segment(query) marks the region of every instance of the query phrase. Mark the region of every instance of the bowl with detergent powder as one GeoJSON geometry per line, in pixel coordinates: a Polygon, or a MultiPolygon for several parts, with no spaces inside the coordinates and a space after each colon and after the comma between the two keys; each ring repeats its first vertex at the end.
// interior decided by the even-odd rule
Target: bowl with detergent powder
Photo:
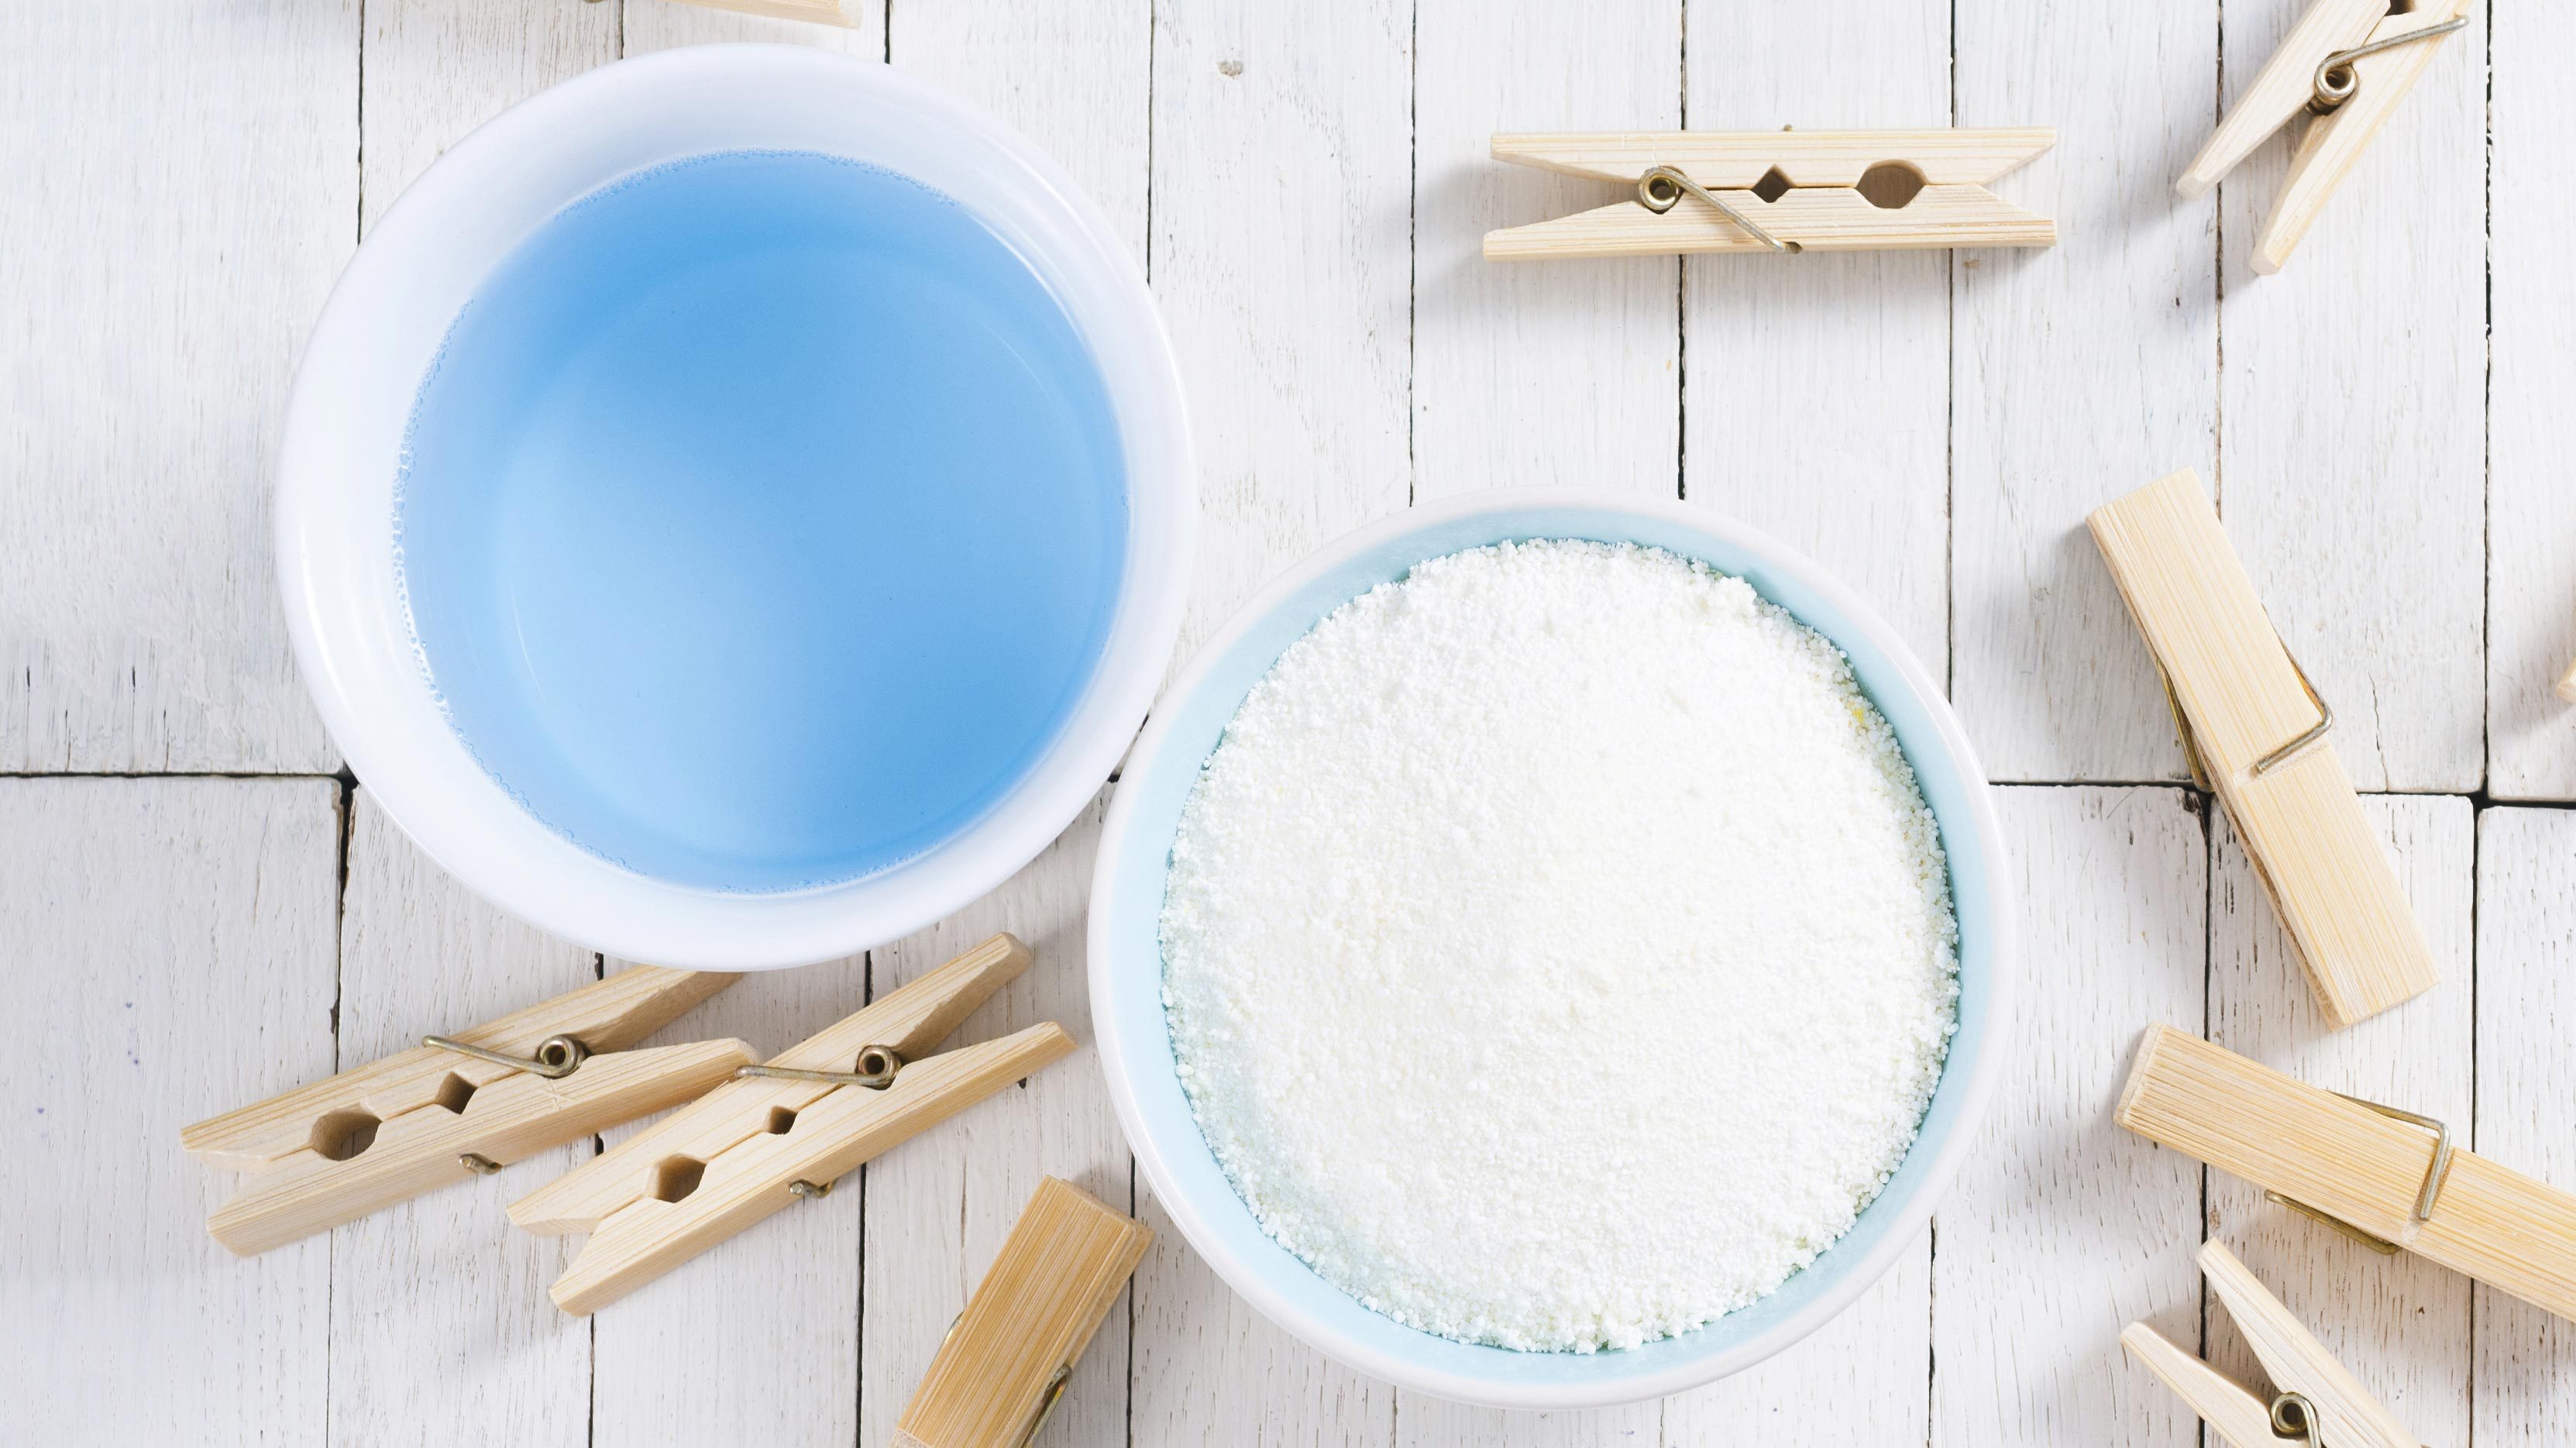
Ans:
{"type": "Polygon", "coordinates": [[[442,156],[369,232],[315,328],[290,405],[276,491],[280,575],[298,659],[331,734],[379,806],[442,867],[516,916],[609,954],[714,970],[794,965],[850,953],[932,923],[1027,863],[1097,792],[1142,720],[1178,632],[1195,510],[1189,439],[1175,365],[1137,265],[1117,236],[1046,155],[996,121],[888,67],[788,46],[695,47],[601,67],[515,107],[442,156]]]}
{"type": "MultiPolygon", "coordinates": [[[[1125,763],[1099,847],[1088,928],[1091,1019],[1111,1097],[1145,1180],[1177,1229],[1225,1282],[1272,1320],[1343,1365],[1443,1399],[1511,1408],[1570,1408],[1649,1400],[1743,1370],[1797,1342],[1852,1304],[1915,1244],[1972,1146],[2006,1058],[2014,979],[2012,877],[1990,786],[1939,684],[1863,598],[1788,547],[1703,508],[1596,489],[1526,488],[1457,496],[1413,507],[1328,544],[1251,599],[1175,679],[1125,763]],[[1551,721],[1584,702],[1539,699],[1510,660],[1547,659],[1528,614],[1580,632],[1587,610],[1628,623],[1593,578],[1644,553],[1727,598],[1748,587],[1765,639],[1782,619],[1828,645],[1908,768],[1940,850],[1955,935],[1955,1023],[1900,1154],[1840,1230],[1758,1296],[1684,1328],[1566,1349],[1513,1347],[1484,1323],[1428,1324],[1404,1288],[1456,1265],[1445,1258],[1363,1264],[1376,1242],[1581,1243],[1630,1218],[1662,1164],[1710,1161],[1671,1136],[1644,1143],[1635,1160],[1585,1172],[1578,1123],[1551,1137],[1514,1123],[1569,1120],[1538,1101],[1598,1106],[1601,1137],[1658,1103],[1594,1088],[1618,1074],[1591,1037],[1639,1002],[1691,1002],[1675,979],[1726,953],[1702,948],[1714,936],[1755,932],[1749,915],[1714,915],[1661,937],[1626,974],[1590,974],[1583,947],[1509,891],[1479,895],[1464,909],[1437,885],[1524,850],[1529,818],[1563,820],[1561,862],[1609,847],[1578,827],[1616,769],[1593,766],[1593,741],[1568,730],[1546,773],[1499,793],[1485,788],[1483,740],[1515,733],[1514,711],[1551,721]],[[1211,1028],[1230,1043],[1222,1056],[1185,1057],[1185,1039],[1209,1035],[1203,981],[1182,972],[1176,941],[1205,956],[1214,920],[1241,898],[1189,893],[1216,860],[1246,849],[1367,858],[1373,828],[1395,842],[1376,893],[1325,863],[1276,867],[1312,905],[1261,895],[1240,1009],[1211,1028]],[[1361,653],[1359,628],[1430,640],[1442,661],[1499,653],[1502,704],[1477,692],[1472,664],[1320,695],[1285,691],[1361,653]],[[1512,552],[1582,555],[1561,567],[1586,584],[1557,608],[1477,614],[1512,552]],[[1265,1096],[1298,1132],[1222,1139],[1294,1151],[1221,1155],[1209,1122],[1239,1126],[1242,1101],[1265,1096]],[[1359,1224],[1322,1219],[1335,1202],[1290,1188],[1320,1178],[1355,1201],[1411,1204],[1359,1224]],[[1449,723],[1429,701],[1464,697],[1477,717],[1408,754],[1414,712],[1449,723]],[[1289,802],[1228,833],[1197,810],[1210,795],[1289,802]],[[1370,774],[1378,758],[1432,763],[1351,786],[1401,808],[1347,809],[1341,780],[1370,774]],[[1355,1144],[1392,1140],[1419,1126],[1420,1155],[1352,1164],[1355,1144]],[[1244,772],[1295,752],[1340,762],[1330,776],[1244,772]],[[1501,1176],[1460,1201],[1449,1183],[1490,1161],[1501,1176]],[[1278,1001],[1298,1001],[1306,1030],[1280,1029],[1278,1001]],[[1535,1036],[1539,1050],[1490,1049],[1535,1036]]],[[[1683,1112],[1778,1126],[1798,1104],[1710,1059],[1720,1038],[1761,1045],[1773,1062],[1822,1052],[1818,1024],[1796,1002],[1737,1031],[1694,1017],[1679,1029],[1709,1044],[1653,1086],[1683,1112]]],[[[1830,1130],[1800,1140],[1793,1120],[1776,1154],[1717,1162],[1718,1174],[1772,1183],[1833,1145],[1830,1130]]],[[[1687,747],[1705,752],[1761,748],[1725,708],[1692,712],[1687,747]]],[[[1713,1211],[1691,1235],[1723,1249],[1761,1232],[1759,1218],[1713,1211]]],[[[1796,900],[1783,917],[1837,926],[1871,917],[1845,898],[1796,900]]],[[[1497,1270],[1491,1296],[1508,1304],[1562,1278],[1497,1270]]],[[[1700,1203],[1657,1199],[1650,1228],[1691,1220],[1700,1203]]],[[[1828,1000],[1822,1014],[1876,1016],[1889,997],[1828,1000]]],[[[1706,1257],[1648,1263],[1645,1286],[1699,1269],[1706,1257]]],[[[1633,698],[1693,697],[1690,683],[1647,677],[1633,698]]],[[[1659,913],[1606,887],[1607,913],[1659,913]]],[[[1747,676],[1708,671],[1721,693],[1747,676]]],[[[1858,838],[1835,820],[1827,841],[1858,838]]]]}

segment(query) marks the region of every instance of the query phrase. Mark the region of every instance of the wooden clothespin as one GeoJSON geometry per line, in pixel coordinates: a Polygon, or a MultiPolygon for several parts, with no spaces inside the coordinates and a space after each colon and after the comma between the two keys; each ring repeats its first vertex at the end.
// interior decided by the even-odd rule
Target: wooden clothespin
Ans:
{"type": "Polygon", "coordinates": [[[467,1179],[698,1096],[753,1058],[749,1046],[734,1039],[635,1051],[622,1050],[738,980],[736,975],[641,966],[452,1036],[427,1036],[422,1046],[182,1129],[181,1146],[211,1163],[252,1172],[249,1184],[210,1217],[210,1234],[235,1254],[252,1255],[352,1220],[434,1188],[467,1179]]]}
{"type": "Polygon", "coordinates": [[[2265,1188],[2269,1199],[2353,1236],[2384,1255],[2407,1249],[2565,1318],[2576,1320],[2576,1197],[2452,1145],[2449,1128],[2438,1120],[2316,1088],[2164,1024],[2148,1027],[2114,1113],[2124,1128],[2265,1188]]]}
{"type": "Polygon", "coordinates": [[[538,1235],[591,1234],[580,1253],[551,1289],[552,1300],[569,1313],[590,1314],[799,1199],[822,1198],[843,1174],[1070,1052],[1075,1044],[1059,1025],[1048,1021],[1003,1038],[931,1056],[927,1052],[1032,960],[1021,942],[1003,933],[760,1065],[744,1065],[731,1082],[510,1206],[512,1222],[538,1235]]]}
{"type": "Polygon", "coordinates": [[[2443,38],[2466,26],[2474,0],[2433,0],[2402,11],[2385,0],[2314,0],[2175,184],[2186,199],[2203,195],[2259,145],[2303,110],[2314,114],[2293,155],[2289,171],[2251,250],[2253,271],[2277,273],[2388,117],[2428,67],[2443,38]]]}
{"type": "Polygon", "coordinates": [[[2285,1442],[2348,1448],[2420,1448],[2419,1442],[2380,1405],[2313,1334],[2222,1244],[2206,1241],[2196,1256],[2207,1282],[2241,1330],[2276,1390],[2268,1403],[2142,1322],[2129,1323],[2120,1341],[2234,1448],[2281,1448],[2285,1442]]]}
{"type": "Polygon", "coordinates": [[[2054,146],[2053,129],[1880,131],[1497,134],[1490,147],[1497,160],[1634,186],[1635,198],[1572,216],[1487,233],[1482,249],[1489,260],[1763,251],[1916,249],[1976,246],[2053,246],[2055,222],[2000,200],[1985,185],[2054,146]]]}
{"type": "Polygon", "coordinates": [[[1061,1398],[1076,1362],[1154,1238],[1150,1230],[1067,1182],[1049,1177],[1040,1187],[942,1344],[898,1423],[889,1448],[1021,1448],[1035,1437],[1061,1398]]]}
{"type": "Polygon", "coordinates": [[[2385,849],[2363,814],[2356,792],[2328,738],[2333,715],[2276,635],[2194,472],[2185,469],[2104,506],[2089,516],[2091,532],[2157,663],[2196,780],[2226,805],[2333,1024],[2345,1027],[2432,988],[2440,974],[2385,849]]]}

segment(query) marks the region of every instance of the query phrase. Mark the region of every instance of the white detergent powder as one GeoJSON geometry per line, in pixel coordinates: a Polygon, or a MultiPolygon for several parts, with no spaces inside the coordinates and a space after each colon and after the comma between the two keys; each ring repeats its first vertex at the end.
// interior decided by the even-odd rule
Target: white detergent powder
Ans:
{"type": "Polygon", "coordinates": [[[1439,1335],[1528,1351],[1632,1347],[1689,1329],[1762,1297],[1849,1229],[1908,1151],[1939,1074],[1956,1016],[1955,928],[1937,829],[1887,723],[1859,691],[1839,650],[1738,580],[1656,549],[1544,540],[1441,557],[1341,608],[1286,653],[1243,703],[1193,789],[1174,844],[1162,924],[1167,1009],[1181,1076],[1206,1140],[1268,1233],[1371,1309],[1439,1335]]]}

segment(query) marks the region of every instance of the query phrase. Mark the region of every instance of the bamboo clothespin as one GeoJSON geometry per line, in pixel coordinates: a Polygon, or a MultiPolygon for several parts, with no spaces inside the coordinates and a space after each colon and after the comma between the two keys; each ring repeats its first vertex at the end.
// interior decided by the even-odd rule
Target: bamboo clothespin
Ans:
{"type": "Polygon", "coordinates": [[[2382,1253],[2409,1250],[2565,1318],[2576,1320],[2576,1197],[2452,1145],[2448,1127],[2433,1119],[2316,1088],[2167,1025],[2148,1027],[2114,1113],[2124,1128],[2265,1188],[2268,1198],[2355,1237],[2382,1253]]]}
{"type": "Polygon", "coordinates": [[[429,1036],[421,1046],[182,1129],[181,1146],[211,1163],[252,1172],[250,1182],[211,1216],[208,1229],[217,1241],[238,1255],[257,1254],[438,1188],[698,1096],[752,1058],[746,1043],[725,1039],[637,1051],[622,1050],[736,981],[737,975],[641,966],[450,1037],[429,1036]]]}
{"type": "Polygon", "coordinates": [[[2467,25],[2474,0],[2432,0],[2402,11],[2385,0],[2314,0],[2175,185],[2186,199],[2203,195],[2261,143],[2304,110],[2314,114],[2298,144],[2282,187],[2252,246],[2252,269],[2263,274],[2277,273],[2388,117],[2430,64],[2443,38],[2467,25]]]}
{"type": "Polygon", "coordinates": [[[898,1423],[889,1448],[1020,1448],[1034,1438],[1061,1399],[1073,1367],[1146,1251],[1154,1233],[1069,1183],[1050,1176],[1043,1182],[945,1339],[898,1423]]]}
{"type": "Polygon", "coordinates": [[[2091,532],[2163,676],[2194,777],[2225,804],[2332,1023],[2346,1027],[2432,988],[2440,974],[2394,870],[2329,739],[2333,716],[2273,630],[2194,473],[2185,469],[2104,506],[2089,516],[2091,532]]]}
{"type": "Polygon", "coordinates": [[[563,1310],[586,1316],[799,1199],[823,1197],[842,1175],[1074,1049],[1073,1041],[1056,1022],[1044,1022],[1003,1038],[932,1055],[926,1053],[1032,960],[1020,941],[1003,933],[760,1065],[744,1065],[729,1083],[510,1206],[513,1223],[542,1235],[591,1234],[573,1263],[550,1289],[563,1310]]]}
{"type": "Polygon", "coordinates": [[[2053,146],[2055,133],[2049,129],[1880,131],[1497,134],[1491,140],[1494,159],[1636,187],[1635,198],[1575,215],[1487,233],[1482,250],[1489,260],[1763,251],[1917,249],[1975,246],[2047,247],[2056,241],[2054,220],[2008,204],[1985,187],[2053,146]]]}
{"type": "Polygon", "coordinates": [[[2248,1341],[2277,1393],[2268,1403],[2142,1322],[2132,1322],[2122,1331],[2120,1341],[2234,1448],[2280,1448],[2284,1441],[2341,1448],[2419,1448],[2419,1443],[2229,1250],[2214,1240],[2204,1243],[2196,1257],[2208,1283],[2248,1341]]]}

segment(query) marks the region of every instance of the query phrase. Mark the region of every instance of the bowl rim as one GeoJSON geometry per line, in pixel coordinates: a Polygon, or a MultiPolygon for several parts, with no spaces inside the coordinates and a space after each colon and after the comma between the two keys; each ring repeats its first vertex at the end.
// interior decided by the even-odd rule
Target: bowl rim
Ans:
{"type": "Polygon", "coordinates": [[[285,414],[270,494],[280,594],[299,671],[342,758],[391,821],[443,869],[514,916],[603,953],[698,969],[753,970],[836,959],[920,928],[988,893],[1038,854],[1090,803],[1135,736],[1169,666],[1186,608],[1196,535],[1196,464],[1178,362],[1137,258],[1090,200],[1042,149],[984,110],[879,62],[791,45],[739,43],[689,47],[611,62],[544,89],[486,121],[413,179],[345,265],[308,337],[285,414]],[[442,245],[495,265],[518,240],[497,240],[543,196],[552,199],[515,237],[620,175],[691,155],[772,148],[835,152],[901,171],[895,157],[927,158],[952,181],[928,183],[957,198],[1038,271],[1096,355],[1123,447],[1129,516],[1126,559],[1114,613],[1091,676],[1025,774],[972,822],[921,854],[856,879],[779,892],[733,892],[647,877],[586,851],[540,824],[474,761],[428,694],[396,677],[411,662],[408,636],[390,628],[369,501],[392,484],[375,461],[390,452],[382,395],[455,280],[421,259],[442,245]],[[965,177],[1008,185],[1008,195],[968,191],[965,177]]]}
{"type": "MultiPolygon", "coordinates": [[[[1686,1390],[1750,1367],[1807,1337],[1867,1292],[1919,1237],[1980,1135],[2003,1066],[2003,1032],[2013,1020],[2017,911],[1993,788],[1948,700],[1894,629],[1862,597],[1798,552],[1763,532],[1701,506],[1607,489],[1571,487],[1512,487],[1464,493],[1422,503],[1344,533],[1273,579],[1230,616],[1171,683],[1129,755],[1099,840],[1086,936],[1093,1031],[1115,1111],[1156,1200],[1189,1243],[1228,1286],[1301,1341],[1349,1368],[1447,1400],[1499,1408],[1581,1408],[1635,1402],[1686,1390]],[[1412,1361],[1353,1339],[1295,1302],[1220,1234],[1210,1211],[1244,1208],[1239,1198],[1213,1206],[1195,1201],[1179,1183],[1167,1152],[1187,1149],[1150,1130],[1133,1087],[1136,1061],[1118,1025],[1114,892],[1140,820],[1140,793],[1124,784],[1138,769],[1179,766],[1160,757],[1181,711],[1174,704],[1198,693],[1239,642],[1306,587],[1361,554],[1452,522],[1484,515],[1550,508],[1623,513],[1709,534],[1820,595],[1870,641],[1922,704],[1936,746],[1958,770],[1984,888],[1986,965],[1977,1048],[1964,1066],[1959,1105],[1947,1134],[1928,1142],[1919,1135],[1907,1156],[1929,1149],[1925,1170],[1891,1226],[1800,1309],[1752,1336],[1678,1361],[1662,1371],[1587,1383],[1517,1382],[1460,1373],[1412,1361]]],[[[1965,1004],[1944,1077],[1958,1065],[1955,1042],[1970,1033],[1965,1004]]],[[[1208,1150],[1190,1115],[1191,1145],[1208,1150]]]]}

